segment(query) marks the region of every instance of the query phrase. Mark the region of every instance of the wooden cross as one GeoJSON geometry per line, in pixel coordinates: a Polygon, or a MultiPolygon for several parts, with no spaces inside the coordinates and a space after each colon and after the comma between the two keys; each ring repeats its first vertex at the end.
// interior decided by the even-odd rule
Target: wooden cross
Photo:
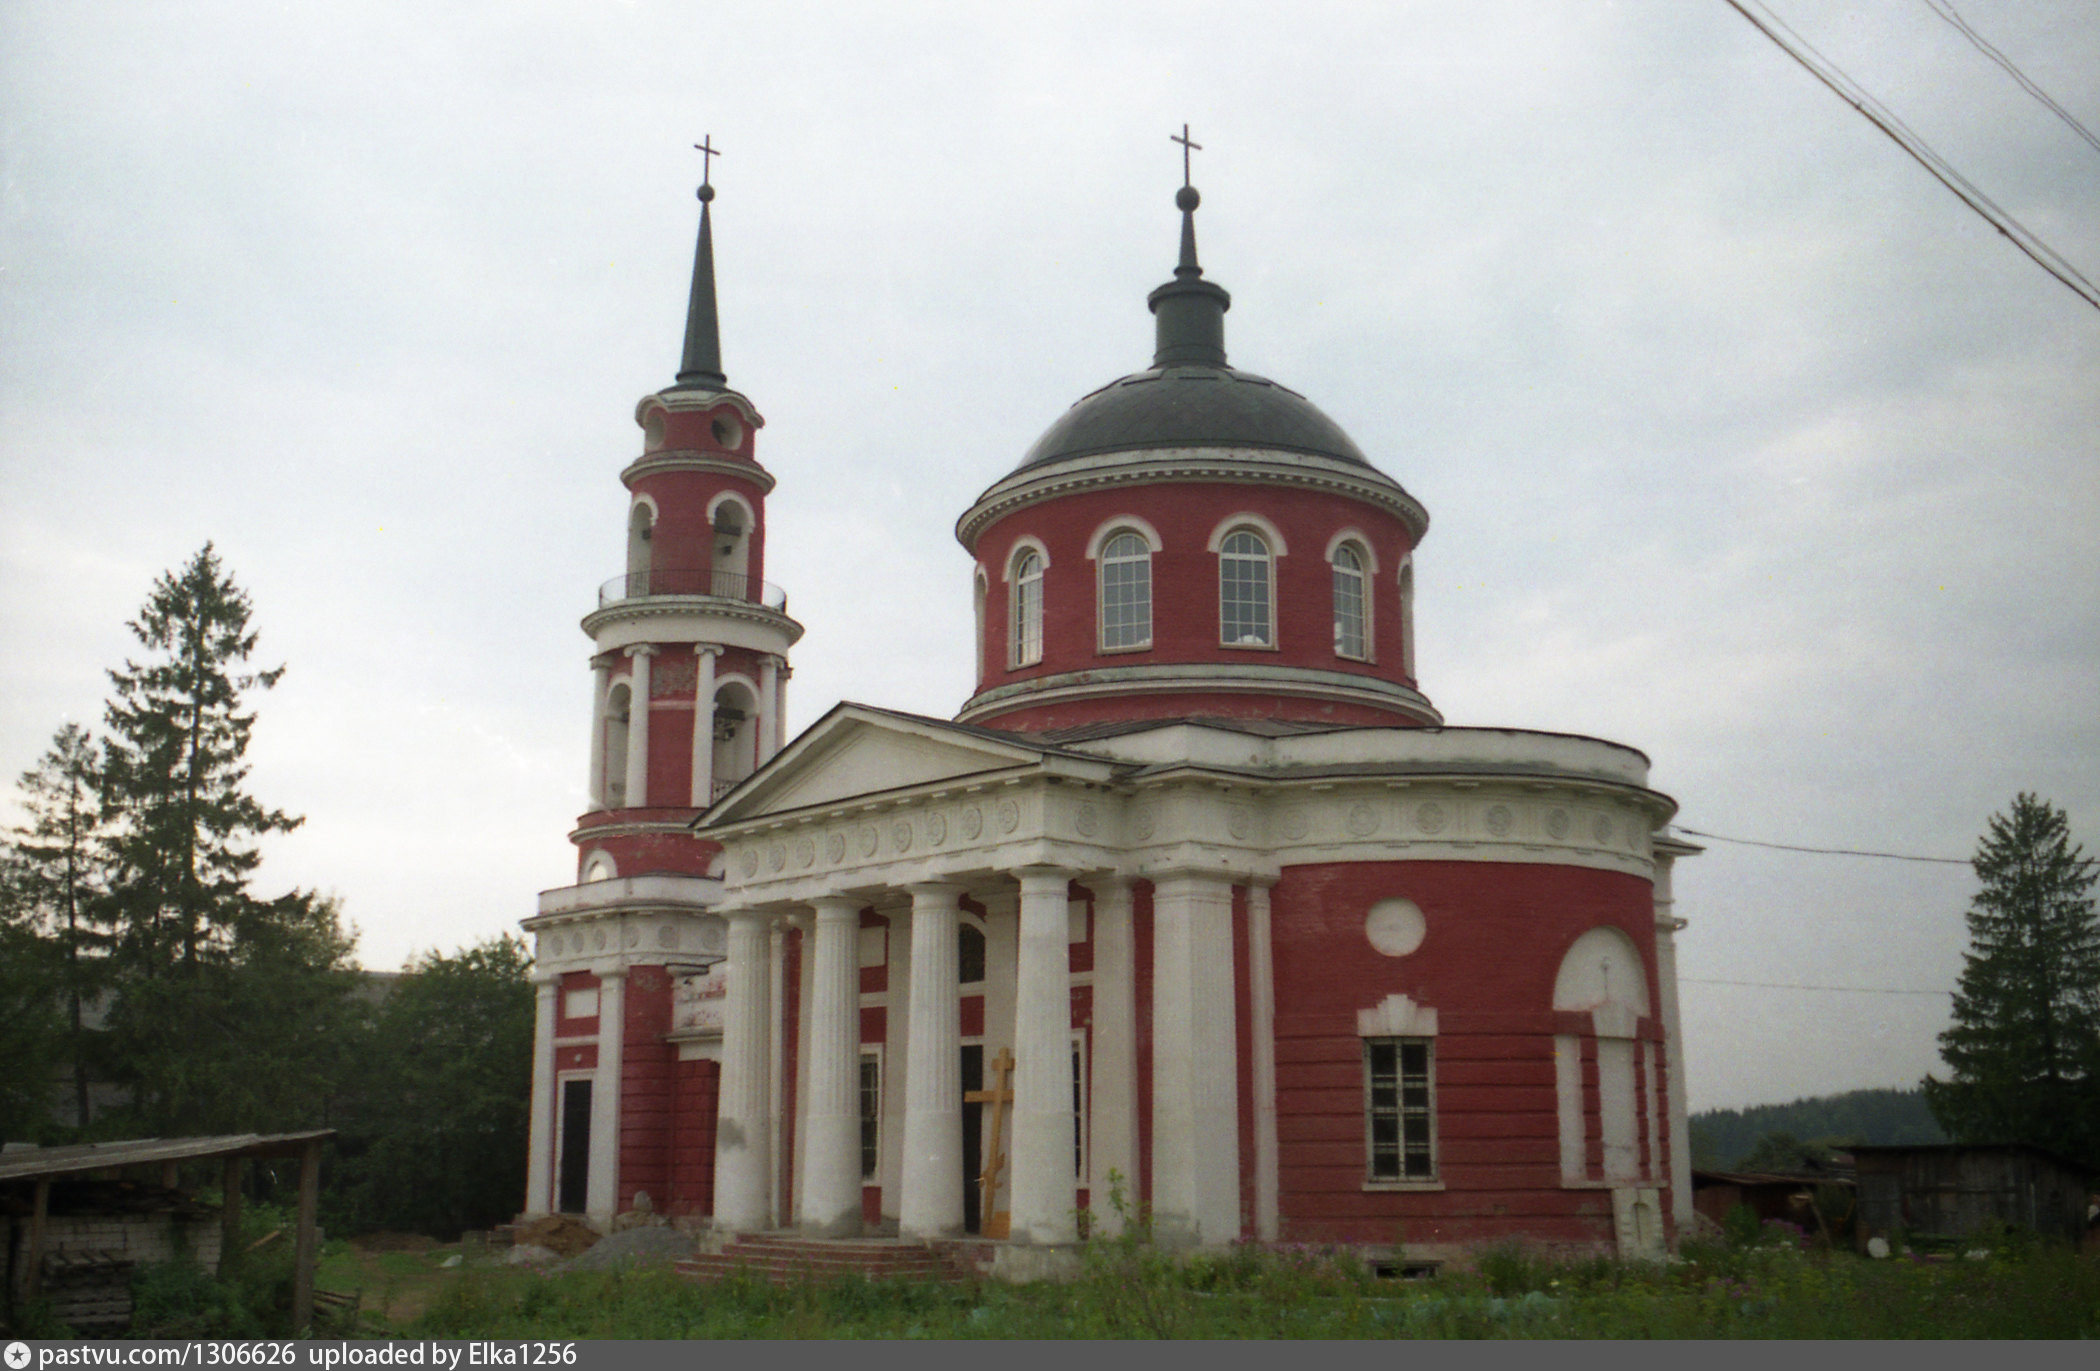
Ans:
{"type": "Polygon", "coordinates": [[[1015,1100],[1010,1081],[1015,1063],[1011,1049],[1003,1047],[989,1064],[994,1083],[991,1089],[966,1092],[963,1097],[966,1103],[991,1104],[991,1124],[982,1171],[978,1179],[981,1197],[980,1237],[1002,1239],[1010,1234],[1011,1211],[993,1211],[999,1176],[1007,1163],[1002,1151],[1004,1107],[1015,1100]]]}
{"type": "Polygon", "coordinates": [[[1190,154],[1192,150],[1202,150],[1202,145],[1193,143],[1189,136],[1189,126],[1185,123],[1180,135],[1170,135],[1170,140],[1182,145],[1184,154],[1184,183],[1185,187],[1191,184],[1191,173],[1190,154]]]}
{"type": "Polygon", "coordinates": [[[711,158],[715,155],[721,155],[720,151],[712,148],[711,143],[711,135],[704,135],[702,144],[693,145],[695,149],[703,152],[703,185],[710,184],[711,158]]]}

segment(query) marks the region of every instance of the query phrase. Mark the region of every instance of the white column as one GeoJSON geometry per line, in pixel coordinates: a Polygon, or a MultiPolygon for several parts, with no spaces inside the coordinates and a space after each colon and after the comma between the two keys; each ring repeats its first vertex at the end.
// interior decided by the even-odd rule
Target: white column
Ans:
{"type": "Polygon", "coordinates": [[[1111,1171],[1120,1177],[1126,1212],[1134,1218],[1139,1204],[1137,1134],[1134,930],[1130,882],[1110,876],[1094,881],[1094,958],[1089,1206],[1101,1232],[1111,1236],[1121,1232],[1124,1226],[1111,1201],[1111,1171]]]}
{"type": "Polygon", "coordinates": [[[770,654],[760,657],[761,680],[758,694],[756,728],[758,739],[758,761],[761,766],[779,751],[778,726],[779,658],[770,654]]]}
{"type": "Polygon", "coordinates": [[[619,1146],[621,1130],[621,1094],[624,1036],[624,986],[627,973],[625,966],[599,967],[599,1005],[596,1068],[594,1074],[586,1211],[591,1223],[608,1228],[617,1212],[619,1146]]]}
{"type": "Polygon", "coordinates": [[[697,645],[694,650],[698,658],[693,737],[691,751],[690,807],[699,809],[712,803],[714,754],[713,710],[714,706],[716,661],[721,649],[712,645],[697,645]]]}
{"type": "Polygon", "coordinates": [[[740,910],[727,912],[727,978],[715,1165],[714,1225],[717,1231],[748,1232],[766,1229],[771,1214],[769,1157],[772,1128],[770,1055],[773,1035],[770,1031],[772,963],[768,919],[755,911],[740,910]]]}
{"type": "Polygon", "coordinates": [[[884,979],[884,1038],[879,1086],[878,1152],[876,1182],[881,1192],[880,1213],[885,1224],[898,1220],[902,1181],[905,1102],[904,1082],[909,1079],[910,1064],[909,1041],[912,918],[909,906],[879,910],[886,920],[884,979]]]}
{"type": "Polygon", "coordinates": [[[1263,1241],[1277,1241],[1280,1236],[1279,1153],[1276,1099],[1275,1009],[1270,889],[1262,884],[1248,886],[1248,946],[1252,1060],[1250,1064],[1253,1115],[1255,1235],[1263,1241]]]}
{"type": "MultiPolygon", "coordinates": [[[[769,1042],[766,1055],[770,1119],[765,1166],[765,1186],[768,1226],[784,1226],[789,1209],[785,1192],[786,1172],[782,1164],[782,1150],[791,1144],[785,1125],[786,1097],[784,1068],[786,1034],[779,1029],[785,1005],[785,947],[789,927],[787,921],[775,919],[768,930],[769,1042]]],[[[807,1042],[806,1032],[798,1030],[798,1041],[807,1042]]],[[[806,1012],[806,994],[799,999],[806,1012]]]]}
{"type": "Polygon", "coordinates": [[[608,808],[606,793],[606,705],[610,687],[610,661],[602,656],[593,659],[593,685],[588,786],[589,807],[594,812],[608,808]]]}
{"type": "Polygon", "coordinates": [[[1692,1163],[1686,1092],[1685,1054],[1679,996],[1675,935],[1686,923],[1674,915],[1673,871],[1675,858],[1699,850],[1685,843],[1682,852],[1664,850],[1660,842],[1656,843],[1654,891],[1659,1005],[1665,1033],[1664,1077],[1668,1116],[1667,1144],[1672,1226],[1679,1235],[1689,1231],[1693,1221],[1692,1163]]]}
{"type": "Polygon", "coordinates": [[[1239,1179],[1235,1013],[1231,926],[1231,886],[1221,877],[1177,875],[1155,879],[1154,928],[1152,1200],[1157,1232],[1162,1241],[1219,1245],[1239,1237],[1239,1179]]]}
{"type": "Polygon", "coordinates": [[[1068,872],[1050,868],[1025,868],[1017,873],[1021,885],[1016,986],[1011,1237],[1015,1242],[1066,1243],[1076,1241],[1073,1111],[1074,1076],[1071,1062],[1068,872]]]}
{"type": "Polygon", "coordinates": [[[811,981],[809,1119],[805,1174],[798,1176],[800,1227],[811,1235],[829,1237],[859,1236],[862,1221],[858,1083],[860,1043],[858,965],[859,901],[841,897],[824,897],[813,902],[815,913],[813,972],[811,981]]]}
{"type": "Polygon", "coordinates": [[[775,694],[775,750],[785,746],[788,736],[786,719],[787,715],[787,696],[788,683],[792,676],[792,668],[783,657],[780,662],[775,694]]]}
{"type": "Polygon", "coordinates": [[[964,1217],[958,987],[958,888],[941,883],[912,886],[909,1012],[903,1160],[899,1214],[901,1236],[914,1239],[960,1235],[964,1217]]]}
{"type": "MultiPolygon", "coordinates": [[[[1003,885],[977,895],[984,908],[986,967],[982,1033],[981,1037],[985,1088],[991,1088],[997,1083],[993,1065],[1002,1050],[1016,1053],[1016,974],[1018,959],[1018,888],[1003,885]]],[[[1011,1188],[1013,1175],[1011,1114],[1002,1145],[1007,1161],[995,1183],[993,1196],[983,1209],[982,1220],[988,1224],[997,1213],[1011,1213],[1011,1188]]]]}
{"type": "Polygon", "coordinates": [[[626,649],[632,663],[630,685],[630,717],[627,742],[628,748],[626,775],[626,808],[648,807],[648,757],[649,741],[650,659],[656,649],[643,643],[626,649]]]}
{"type": "Polygon", "coordinates": [[[554,1040],[560,990],[558,973],[537,970],[533,975],[536,993],[529,1124],[528,1173],[524,1212],[529,1217],[552,1212],[553,1145],[555,1080],[554,1040]]]}

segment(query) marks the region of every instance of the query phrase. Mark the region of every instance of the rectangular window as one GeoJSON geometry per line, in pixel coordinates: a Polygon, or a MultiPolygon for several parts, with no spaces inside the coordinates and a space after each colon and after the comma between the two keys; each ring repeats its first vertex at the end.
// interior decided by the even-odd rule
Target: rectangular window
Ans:
{"type": "Polygon", "coordinates": [[[871,1053],[861,1056],[859,1078],[860,1149],[863,1180],[872,1184],[876,1179],[879,1167],[881,1073],[879,1056],[871,1053]]]}
{"type": "Polygon", "coordinates": [[[1436,1179],[1432,1067],[1433,1038],[1388,1038],[1365,1040],[1368,1178],[1373,1181],[1432,1181],[1436,1179]]]}

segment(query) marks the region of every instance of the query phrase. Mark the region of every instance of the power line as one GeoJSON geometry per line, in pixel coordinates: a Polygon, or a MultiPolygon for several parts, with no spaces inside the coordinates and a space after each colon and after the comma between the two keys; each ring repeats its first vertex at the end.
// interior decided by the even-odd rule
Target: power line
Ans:
{"type": "Polygon", "coordinates": [[[1726,979],[1679,977],[1681,983],[1824,992],[1916,996],[1953,995],[1952,990],[1933,990],[1832,986],[1791,983],[1773,983],[1726,979]]]}
{"type": "Polygon", "coordinates": [[[2090,305],[2100,310],[2100,290],[2065,258],[1988,197],[1890,111],[1760,1],[1752,0],[1767,17],[1752,13],[1743,0],[1723,0],[1776,45],[1873,124],[2017,248],[2090,305]],[[1793,41],[1780,34],[1783,28],[1793,41]]]}
{"type": "Polygon", "coordinates": [[[1823,855],[1839,855],[1932,864],[1967,866],[1972,865],[1968,860],[1900,854],[1868,850],[1823,848],[1744,839],[1695,830],[1679,825],[1670,825],[1679,833],[1710,840],[1777,850],[1823,855]]]}
{"type": "Polygon", "coordinates": [[[2032,96],[2046,106],[2096,150],[2100,152],[2100,140],[2068,111],[2030,79],[2017,65],[1975,31],[1954,7],[1950,0],[1924,0],[1928,7],[1958,31],[1979,51],[2002,68],[2032,96]]]}

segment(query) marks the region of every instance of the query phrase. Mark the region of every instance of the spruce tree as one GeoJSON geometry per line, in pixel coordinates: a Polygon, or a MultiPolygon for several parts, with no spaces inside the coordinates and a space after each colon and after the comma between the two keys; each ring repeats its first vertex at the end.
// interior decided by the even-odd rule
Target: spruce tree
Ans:
{"type": "Polygon", "coordinates": [[[19,931],[25,938],[20,955],[34,955],[45,964],[52,991],[65,1016],[65,1054],[70,1063],[75,1125],[86,1128],[91,1122],[89,1086],[92,1054],[86,1021],[90,1007],[108,980],[104,835],[99,796],[100,775],[94,745],[86,730],[69,722],[60,729],[49,752],[19,782],[27,823],[14,829],[9,847],[9,891],[19,931]]]}
{"type": "Polygon", "coordinates": [[[2091,1165],[2100,1165],[2100,923],[2090,891],[2100,879],[2095,862],[2071,843],[2067,815],[2030,794],[2020,794],[2008,815],[1994,815],[1971,863],[1982,885],[1967,915],[1971,945],[1954,999],[1954,1024],[1940,1035],[1941,1052],[1953,1079],[1925,1081],[1928,1100],[1942,1127],[1959,1142],[2025,1142],[2091,1165]]]}

